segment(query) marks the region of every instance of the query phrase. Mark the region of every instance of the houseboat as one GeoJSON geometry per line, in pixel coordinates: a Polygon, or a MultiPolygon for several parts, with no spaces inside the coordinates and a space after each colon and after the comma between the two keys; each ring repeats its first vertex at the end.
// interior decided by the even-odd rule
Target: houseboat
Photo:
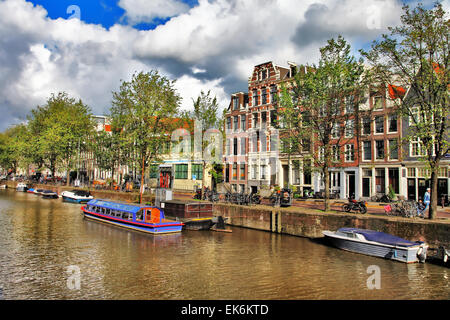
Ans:
{"type": "Polygon", "coordinates": [[[159,208],[145,205],[129,204],[98,199],[94,199],[89,201],[86,205],[81,208],[85,217],[94,220],[129,229],[152,234],[164,234],[181,232],[183,226],[182,222],[165,219],[164,211],[159,208]]]}
{"type": "Polygon", "coordinates": [[[89,201],[94,199],[94,197],[89,193],[91,192],[80,190],[73,190],[71,191],[65,191],[61,193],[62,198],[64,202],[79,203],[86,203],[89,201]]]}
{"type": "Polygon", "coordinates": [[[34,189],[34,192],[33,193],[37,195],[42,195],[42,194],[44,190],[45,189],[34,189]]]}
{"type": "Polygon", "coordinates": [[[336,247],[345,250],[357,253],[394,260],[407,263],[425,262],[427,254],[428,245],[423,242],[419,241],[414,242],[403,239],[390,234],[371,230],[352,228],[341,228],[334,232],[330,231],[323,231],[324,236],[336,247]]]}
{"type": "Polygon", "coordinates": [[[27,185],[24,183],[18,183],[16,187],[16,191],[22,192],[26,192],[28,189],[27,185]]]}
{"type": "Polygon", "coordinates": [[[213,215],[213,204],[209,202],[182,201],[178,200],[171,200],[162,202],[162,206],[164,206],[164,211],[167,217],[174,220],[183,222],[184,226],[183,228],[187,230],[209,230],[216,224],[217,220],[213,215]]]}

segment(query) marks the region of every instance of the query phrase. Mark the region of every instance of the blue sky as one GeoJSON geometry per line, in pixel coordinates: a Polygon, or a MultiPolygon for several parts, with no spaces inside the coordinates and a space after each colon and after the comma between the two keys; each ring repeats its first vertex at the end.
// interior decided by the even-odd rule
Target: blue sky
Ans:
{"type": "MultiPolygon", "coordinates": [[[[67,19],[72,16],[73,12],[67,13],[67,10],[70,6],[75,5],[79,7],[81,12],[80,11],[81,20],[87,23],[94,24],[100,24],[107,29],[116,24],[127,24],[127,17],[123,18],[125,10],[118,5],[119,0],[102,0],[98,1],[86,0],[30,0],[28,1],[34,4],[43,6],[48,12],[48,16],[53,19],[62,18],[67,19]]],[[[170,18],[157,18],[153,23],[140,23],[133,26],[137,29],[142,30],[149,30],[154,29],[157,25],[166,23],[170,18]]],[[[182,2],[192,7],[198,4],[198,0],[179,0],[182,2]]]]}
{"type": "MultiPolygon", "coordinates": [[[[203,91],[209,91],[216,96],[221,108],[227,108],[231,93],[248,90],[248,78],[256,65],[269,61],[286,67],[288,61],[303,64],[316,63],[320,55],[319,48],[323,47],[328,39],[342,35],[351,44],[354,54],[387,31],[388,27],[399,23],[402,12],[402,0],[98,0],[0,0],[0,114],[0,132],[12,125],[24,122],[32,109],[45,103],[52,93],[65,92],[89,105],[95,114],[107,114],[111,104],[112,92],[117,91],[122,80],[128,81],[135,72],[157,70],[163,75],[176,81],[175,86],[182,98],[181,109],[192,109],[192,101],[203,91]],[[67,10],[73,5],[80,9],[80,19],[67,19],[75,13],[67,10]]],[[[442,0],[448,10],[450,0],[442,0]]],[[[429,6],[433,0],[424,0],[429,6]]]]}

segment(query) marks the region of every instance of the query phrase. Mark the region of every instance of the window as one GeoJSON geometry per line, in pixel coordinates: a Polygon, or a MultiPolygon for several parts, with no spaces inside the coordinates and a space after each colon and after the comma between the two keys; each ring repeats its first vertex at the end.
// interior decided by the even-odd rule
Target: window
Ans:
{"type": "Polygon", "coordinates": [[[382,102],[382,97],[380,96],[374,96],[373,99],[373,107],[376,111],[377,110],[383,109],[382,102]]]}
{"type": "Polygon", "coordinates": [[[261,90],[261,96],[262,100],[261,104],[267,104],[267,94],[266,89],[264,86],[261,90]]]}
{"type": "Polygon", "coordinates": [[[270,124],[273,126],[275,126],[277,121],[277,114],[275,110],[271,110],[270,113],[270,124]]]}
{"type": "Polygon", "coordinates": [[[270,88],[270,93],[271,103],[274,104],[278,101],[276,101],[277,97],[277,89],[276,85],[271,85],[270,88]]]}
{"type": "Polygon", "coordinates": [[[352,144],[348,144],[346,145],[345,146],[345,160],[346,162],[350,162],[355,160],[354,147],[354,145],[352,144]]]}
{"type": "Polygon", "coordinates": [[[394,160],[398,160],[398,143],[397,139],[390,139],[389,142],[389,159],[394,160]]]}
{"type": "Polygon", "coordinates": [[[233,163],[232,175],[232,179],[235,180],[237,180],[237,163],[233,163]]]}
{"type": "Polygon", "coordinates": [[[337,123],[336,122],[333,126],[331,133],[333,139],[334,138],[339,138],[340,134],[340,125],[337,123]]]}
{"type": "Polygon", "coordinates": [[[258,104],[258,96],[257,91],[255,88],[253,91],[253,106],[257,106],[258,104]]]}
{"type": "Polygon", "coordinates": [[[241,114],[240,123],[241,124],[240,127],[241,131],[245,131],[246,129],[246,116],[244,113],[242,116],[241,114]]]}
{"type": "Polygon", "coordinates": [[[379,193],[385,193],[385,170],[384,168],[382,169],[375,169],[375,180],[376,192],[379,193]]]}
{"type": "Polygon", "coordinates": [[[253,113],[253,128],[257,128],[256,127],[258,123],[258,113],[253,113]]]}
{"type": "Polygon", "coordinates": [[[238,145],[238,140],[237,138],[233,138],[233,155],[238,155],[238,148],[237,143],[238,145]]]}
{"type": "Polygon", "coordinates": [[[346,113],[349,114],[353,113],[354,111],[354,100],[355,100],[353,95],[346,97],[345,110],[346,113]]]}
{"type": "Polygon", "coordinates": [[[230,149],[230,141],[228,138],[226,141],[226,155],[230,155],[231,154],[230,149]]]}
{"type": "Polygon", "coordinates": [[[252,179],[255,179],[253,180],[257,179],[257,165],[252,165],[252,169],[251,171],[252,175],[252,179]]]}
{"type": "Polygon", "coordinates": [[[246,153],[246,138],[244,137],[242,137],[240,143],[241,151],[241,155],[245,155],[246,153]]]}
{"type": "Polygon", "coordinates": [[[202,180],[203,176],[203,165],[201,164],[192,164],[191,172],[191,176],[193,180],[194,179],[194,175],[196,180],[202,180]]]}
{"type": "Polygon", "coordinates": [[[265,125],[267,121],[267,112],[262,112],[261,115],[261,121],[263,125],[265,125]]]}
{"type": "Polygon", "coordinates": [[[239,121],[238,116],[234,116],[234,130],[235,132],[238,131],[238,123],[239,121]]]}
{"type": "Polygon", "coordinates": [[[362,134],[365,135],[370,135],[371,131],[371,122],[370,117],[364,117],[362,120],[362,134]]]}
{"type": "Polygon", "coordinates": [[[311,148],[311,140],[307,138],[303,138],[305,139],[302,139],[301,144],[302,142],[302,152],[310,152],[311,148]]]}
{"type": "Polygon", "coordinates": [[[319,146],[318,153],[318,157],[319,161],[323,162],[324,160],[324,156],[325,150],[324,146],[319,146]]]}
{"type": "Polygon", "coordinates": [[[375,118],[375,133],[383,133],[384,131],[384,117],[382,116],[378,116],[376,117],[375,118]]]}
{"type": "Polygon", "coordinates": [[[231,124],[232,126],[231,121],[231,117],[227,117],[227,129],[230,130],[231,130],[231,124]]]}
{"type": "Polygon", "coordinates": [[[240,180],[245,180],[245,164],[240,164],[240,180]]]}
{"type": "Polygon", "coordinates": [[[393,132],[397,132],[397,115],[390,115],[388,118],[388,132],[392,133],[393,132]]]}
{"type": "Polygon", "coordinates": [[[239,109],[239,98],[237,97],[233,97],[232,99],[233,105],[233,109],[235,110],[239,109]]]}
{"type": "Polygon", "coordinates": [[[340,154],[339,149],[340,149],[338,145],[333,145],[332,148],[332,161],[337,162],[339,162],[340,158],[340,154]]]}
{"type": "Polygon", "coordinates": [[[371,141],[364,141],[363,144],[363,160],[368,161],[372,159],[372,155],[371,153],[372,149],[372,145],[371,141]]]}
{"type": "Polygon", "coordinates": [[[354,121],[352,118],[351,120],[347,120],[345,126],[345,136],[346,138],[351,137],[353,136],[354,130],[354,121]]]}
{"type": "Polygon", "coordinates": [[[375,146],[376,150],[375,151],[376,160],[383,160],[384,158],[384,140],[378,140],[376,141],[375,142],[375,146]]]}
{"type": "Polygon", "coordinates": [[[407,168],[407,173],[408,177],[414,177],[416,176],[416,172],[415,168],[407,168]]]}
{"type": "Polygon", "coordinates": [[[262,69],[261,75],[261,79],[264,80],[267,78],[267,69],[263,70],[262,69]]]}
{"type": "Polygon", "coordinates": [[[416,157],[424,155],[423,152],[423,147],[421,142],[419,138],[412,138],[410,144],[410,156],[412,157],[416,157]]]}
{"type": "Polygon", "coordinates": [[[188,164],[176,164],[175,167],[175,179],[187,179],[188,177],[188,164]]]}
{"type": "Polygon", "coordinates": [[[261,165],[261,179],[264,180],[265,180],[267,175],[266,174],[266,167],[268,166],[264,165],[261,165]]]}

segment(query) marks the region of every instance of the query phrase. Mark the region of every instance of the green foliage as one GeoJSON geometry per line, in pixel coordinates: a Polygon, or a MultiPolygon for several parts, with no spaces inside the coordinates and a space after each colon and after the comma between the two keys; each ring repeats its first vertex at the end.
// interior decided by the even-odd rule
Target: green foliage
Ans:
{"type": "Polygon", "coordinates": [[[76,159],[75,154],[86,149],[86,145],[82,143],[90,136],[93,131],[94,125],[92,121],[90,108],[82,103],[82,101],[71,98],[64,91],[55,96],[53,93],[44,106],[39,106],[32,111],[28,124],[29,128],[28,155],[35,163],[40,163],[44,164],[55,174],[57,166],[68,171],[75,166],[76,159]]]}

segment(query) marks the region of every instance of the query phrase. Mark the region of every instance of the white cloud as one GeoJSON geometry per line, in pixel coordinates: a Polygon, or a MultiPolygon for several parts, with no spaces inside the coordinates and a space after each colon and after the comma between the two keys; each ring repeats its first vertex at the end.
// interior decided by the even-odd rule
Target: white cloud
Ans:
{"type": "Polygon", "coordinates": [[[97,113],[103,113],[109,108],[113,92],[119,88],[120,80],[129,80],[134,72],[156,69],[171,79],[178,79],[176,86],[183,98],[182,108],[190,108],[201,90],[210,91],[216,95],[222,108],[228,106],[230,93],[247,90],[247,81],[254,65],[270,60],[285,65],[288,60],[300,63],[314,62],[319,56],[318,48],[325,44],[325,40],[339,32],[355,46],[362,41],[370,42],[383,31],[386,26],[398,20],[400,4],[397,0],[363,0],[362,4],[355,0],[200,0],[197,6],[190,8],[178,0],[159,1],[133,0],[121,0],[118,4],[126,10],[126,17],[133,23],[148,21],[157,17],[172,17],[169,21],[153,30],[139,31],[128,25],[115,25],[107,30],[100,25],[90,25],[76,19],[49,19],[45,9],[22,0],[0,0],[0,110],[4,116],[0,120],[0,132],[7,125],[24,119],[26,114],[38,104],[43,104],[51,94],[63,90],[74,96],[82,98],[97,113]],[[371,29],[367,27],[368,8],[374,5],[382,11],[381,29],[371,29]]]}
{"type": "Polygon", "coordinates": [[[156,18],[166,18],[176,16],[182,13],[187,12],[190,8],[188,5],[180,1],[176,0],[120,0],[118,5],[126,11],[125,16],[129,19],[129,23],[133,25],[142,22],[152,22],[156,18]]]}

